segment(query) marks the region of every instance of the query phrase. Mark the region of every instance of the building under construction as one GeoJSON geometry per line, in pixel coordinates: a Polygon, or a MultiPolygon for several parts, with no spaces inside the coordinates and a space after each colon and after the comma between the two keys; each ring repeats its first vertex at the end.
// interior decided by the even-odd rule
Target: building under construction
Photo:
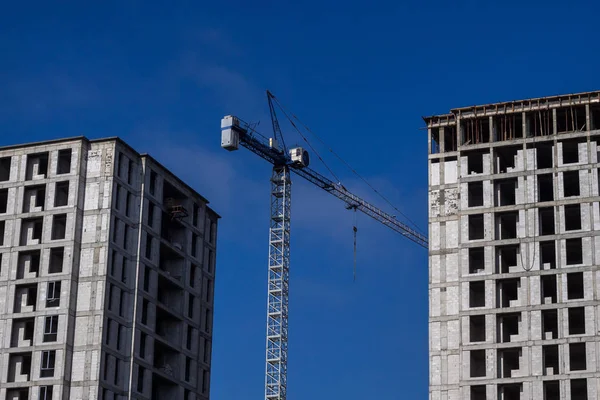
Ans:
{"type": "Polygon", "coordinates": [[[598,398],[600,365],[599,312],[600,276],[596,267],[600,262],[599,156],[600,128],[600,91],[453,109],[450,113],[424,118],[428,128],[429,158],[429,186],[430,400],[519,400],[534,399],[557,400],[585,400],[598,398]]]}

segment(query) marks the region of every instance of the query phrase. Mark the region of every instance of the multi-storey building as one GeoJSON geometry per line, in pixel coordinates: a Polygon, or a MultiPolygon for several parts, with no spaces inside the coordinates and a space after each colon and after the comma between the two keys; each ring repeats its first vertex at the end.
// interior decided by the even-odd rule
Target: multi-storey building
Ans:
{"type": "Polygon", "coordinates": [[[600,91],[454,109],[450,113],[425,118],[429,135],[430,331],[430,400],[436,400],[589,400],[599,397],[600,355],[599,327],[600,263],[600,91]]]}
{"type": "Polygon", "coordinates": [[[16,400],[27,399],[53,400],[66,399],[208,399],[212,333],[217,214],[207,206],[208,201],[149,156],[138,153],[118,138],[91,140],[82,137],[0,148],[0,399],[16,400]]]}

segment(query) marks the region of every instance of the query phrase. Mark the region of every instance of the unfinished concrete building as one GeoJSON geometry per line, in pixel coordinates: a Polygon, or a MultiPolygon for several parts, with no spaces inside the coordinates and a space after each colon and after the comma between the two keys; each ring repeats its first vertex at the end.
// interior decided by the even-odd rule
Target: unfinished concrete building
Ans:
{"type": "Polygon", "coordinates": [[[586,400],[597,399],[600,371],[599,309],[600,277],[597,266],[600,262],[600,91],[454,109],[450,113],[425,118],[429,136],[430,330],[430,400],[586,400]]]}
{"type": "Polygon", "coordinates": [[[84,137],[0,148],[0,399],[16,400],[117,399],[209,399],[217,214],[207,206],[206,200],[149,156],[139,154],[118,138],[91,140],[84,137]]]}

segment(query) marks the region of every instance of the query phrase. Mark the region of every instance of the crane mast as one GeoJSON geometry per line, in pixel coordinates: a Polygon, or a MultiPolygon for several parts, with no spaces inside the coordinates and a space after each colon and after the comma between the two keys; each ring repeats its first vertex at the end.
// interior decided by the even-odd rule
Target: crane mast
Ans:
{"type": "Polygon", "coordinates": [[[269,246],[266,355],[265,388],[265,400],[286,400],[287,390],[288,313],[290,253],[291,192],[291,171],[345,202],[348,207],[362,212],[424,248],[428,248],[428,242],[426,237],[380,209],[348,191],[343,185],[328,178],[309,168],[309,155],[302,147],[296,147],[287,151],[276,115],[271,93],[267,91],[274,134],[274,138],[266,138],[254,130],[249,124],[234,116],[225,116],[221,122],[221,146],[230,151],[238,150],[241,145],[272,164],[269,246]]]}

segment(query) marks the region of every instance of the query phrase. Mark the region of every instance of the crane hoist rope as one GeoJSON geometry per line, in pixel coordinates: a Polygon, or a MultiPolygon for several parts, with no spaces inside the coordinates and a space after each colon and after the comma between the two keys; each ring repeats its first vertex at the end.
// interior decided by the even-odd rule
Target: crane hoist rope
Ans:
{"type": "MultiPolygon", "coordinates": [[[[228,115],[221,119],[221,146],[228,151],[238,150],[240,145],[248,149],[273,165],[271,179],[271,201],[268,269],[265,386],[265,400],[286,400],[287,392],[288,315],[290,252],[291,194],[291,172],[297,175],[341,200],[350,208],[363,213],[424,248],[428,249],[428,241],[425,235],[408,226],[391,215],[350,192],[339,182],[335,182],[309,167],[309,153],[301,147],[287,149],[276,114],[271,93],[267,92],[274,134],[273,138],[267,138],[256,131],[255,127],[234,116],[228,115]]],[[[355,222],[353,229],[356,240],[357,227],[355,222]]]]}

